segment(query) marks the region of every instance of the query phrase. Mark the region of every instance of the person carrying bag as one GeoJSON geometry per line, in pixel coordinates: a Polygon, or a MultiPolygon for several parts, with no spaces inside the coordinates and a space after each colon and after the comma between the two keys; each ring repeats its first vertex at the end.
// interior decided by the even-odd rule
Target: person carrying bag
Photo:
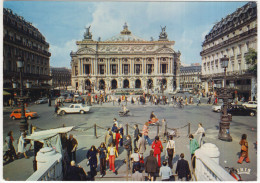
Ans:
{"type": "Polygon", "coordinates": [[[172,170],[173,166],[172,162],[175,151],[175,141],[173,140],[173,136],[169,136],[169,140],[170,139],[167,144],[166,147],[166,151],[168,158],[168,165],[172,170]]]}

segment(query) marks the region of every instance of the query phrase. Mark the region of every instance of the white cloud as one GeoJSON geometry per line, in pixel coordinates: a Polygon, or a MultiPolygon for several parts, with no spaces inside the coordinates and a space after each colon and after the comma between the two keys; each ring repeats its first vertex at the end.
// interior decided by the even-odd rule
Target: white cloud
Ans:
{"type": "Polygon", "coordinates": [[[52,55],[51,54],[50,63],[51,66],[60,67],[69,67],[70,69],[70,61],[71,61],[70,57],[70,53],[71,51],[75,51],[77,50],[76,41],[75,39],[68,41],[62,46],[60,46],[54,45],[50,43],[50,51],[52,55]]]}

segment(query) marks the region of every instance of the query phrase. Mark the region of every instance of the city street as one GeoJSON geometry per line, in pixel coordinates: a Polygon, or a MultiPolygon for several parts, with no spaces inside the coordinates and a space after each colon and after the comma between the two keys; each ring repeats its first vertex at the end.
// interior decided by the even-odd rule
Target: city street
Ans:
{"type": "MultiPolygon", "coordinates": [[[[143,125],[149,118],[151,111],[155,113],[159,119],[165,118],[167,122],[168,128],[177,128],[180,138],[175,138],[176,144],[176,152],[174,160],[174,166],[173,170],[175,171],[177,161],[180,153],[184,153],[186,159],[190,162],[188,131],[187,123],[191,123],[191,134],[197,130],[197,125],[201,122],[206,131],[205,142],[216,144],[220,152],[220,165],[223,167],[246,168],[250,169],[250,173],[241,175],[243,180],[256,180],[257,174],[257,153],[256,149],[257,133],[257,117],[243,116],[234,116],[230,126],[230,131],[233,141],[231,142],[225,142],[217,139],[220,114],[211,111],[211,106],[203,103],[200,106],[192,105],[185,106],[184,109],[175,108],[171,105],[165,105],[153,106],[149,103],[142,105],[127,103],[127,107],[131,112],[131,116],[125,117],[119,117],[117,112],[121,109],[116,102],[114,107],[112,102],[101,105],[93,105],[91,111],[86,114],[69,114],[62,116],[57,116],[54,112],[54,104],[50,107],[46,104],[37,105],[33,104],[27,108],[37,112],[40,116],[39,118],[30,120],[28,122],[37,127],[37,131],[41,129],[48,129],[60,127],[64,124],[66,126],[77,126],[78,128],[74,131],[72,131],[79,144],[77,152],[77,163],[83,167],[86,172],[90,170],[86,165],[86,153],[91,145],[99,146],[104,139],[105,130],[103,128],[112,127],[114,117],[118,118],[119,124],[123,123],[124,129],[127,122],[129,125],[129,134],[133,135],[133,125],[137,123],[141,131],[143,125]],[[240,148],[239,141],[243,132],[248,135],[250,163],[237,164],[240,148]],[[81,131],[96,124],[102,128],[97,128],[97,140],[94,136],[94,129],[92,128],[86,131],[81,131]]],[[[26,180],[33,172],[32,164],[33,156],[32,150],[27,154],[31,157],[28,160],[23,158],[7,164],[3,166],[3,175],[4,179],[15,180],[26,180]],[[22,170],[13,168],[21,165],[23,168],[22,170]]],[[[8,131],[13,130],[15,140],[19,138],[19,120],[11,120],[9,117],[12,109],[4,109],[4,120],[3,127],[4,137],[7,135],[8,131]]],[[[126,156],[126,152],[121,147],[119,156],[116,161],[118,171],[119,175],[125,173],[126,168],[122,161],[126,156]]],[[[154,139],[157,129],[154,125],[150,130],[149,134],[150,138],[154,139]]],[[[148,147],[145,153],[145,157],[149,154],[150,147],[148,147]]],[[[15,147],[18,145],[15,141],[15,147]]],[[[161,158],[164,159],[164,154],[161,158]]]]}

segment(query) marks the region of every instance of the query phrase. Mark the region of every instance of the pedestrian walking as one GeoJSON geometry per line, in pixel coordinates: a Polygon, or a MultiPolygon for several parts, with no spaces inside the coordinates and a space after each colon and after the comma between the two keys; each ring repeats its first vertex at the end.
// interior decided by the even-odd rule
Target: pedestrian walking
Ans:
{"type": "Polygon", "coordinates": [[[240,157],[237,163],[242,164],[242,163],[244,160],[248,163],[250,163],[250,160],[248,154],[248,148],[247,135],[245,134],[243,134],[239,143],[241,146],[241,150],[240,157]]]}
{"type": "Polygon", "coordinates": [[[124,146],[123,145],[124,129],[122,124],[119,125],[119,129],[120,137],[121,137],[119,143],[120,147],[124,146]]]}
{"type": "Polygon", "coordinates": [[[59,109],[59,107],[57,103],[55,106],[55,111],[56,115],[59,109]]]}
{"type": "Polygon", "coordinates": [[[20,156],[20,154],[23,154],[26,159],[30,158],[26,155],[26,141],[25,143],[26,134],[27,133],[23,132],[20,137],[18,143],[18,156],[20,156]]]}
{"type": "Polygon", "coordinates": [[[178,180],[181,181],[186,181],[190,180],[191,176],[189,165],[187,160],[184,160],[184,155],[182,152],[180,155],[181,159],[179,161],[178,159],[176,170],[175,172],[178,176],[178,180]]]}
{"type": "Polygon", "coordinates": [[[118,104],[120,107],[121,101],[120,96],[118,100],[118,104]]]}
{"type": "Polygon", "coordinates": [[[117,118],[114,118],[113,120],[113,124],[117,124],[115,125],[118,126],[118,123],[117,118]]]}
{"type": "Polygon", "coordinates": [[[137,124],[135,124],[134,127],[135,131],[134,129],[134,148],[138,147],[137,146],[137,142],[139,138],[138,136],[139,132],[139,129],[137,124]]]}
{"type": "Polygon", "coordinates": [[[110,169],[108,170],[113,171],[117,176],[117,173],[115,169],[115,158],[118,157],[118,153],[116,149],[116,148],[113,143],[110,143],[107,151],[107,159],[109,159],[109,163],[110,167],[109,165],[110,169]]]}
{"type": "Polygon", "coordinates": [[[197,103],[197,107],[200,103],[201,104],[200,98],[200,94],[198,94],[197,103]]]}
{"type": "Polygon", "coordinates": [[[134,172],[132,175],[132,180],[135,181],[145,181],[144,178],[143,173],[140,172],[140,168],[139,167],[135,167],[134,172]]]}
{"type": "Polygon", "coordinates": [[[150,154],[145,161],[144,165],[145,167],[145,172],[148,173],[148,177],[149,181],[154,181],[154,177],[156,172],[157,172],[158,164],[157,160],[154,156],[154,151],[152,150],[150,150],[150,154]]]}
{"type": "Polygon", "coordinates": [[[97,166],[97,156],[98,152],[95,146],[93,144],[90,149],[88,151],[86,155],[86,156],[88,160],[88,164],[90,167],[90,173],[92,177],[96,176],[97,172],[96,170],[97,166]]]}
{"type": "Polygon", "coordinates": [[[124,143],[125,150],[127,151],[127,160],[124,161],[128,161],[128,165],[129,167],[127,168],[130,168],[130,155],[132,150],[132,146],[131,137],[129,134],[126,138],[126,141],[124,143]]]}
{"type": "Polygon", "coordinates": [[[100,162],[100,175],[101,173],[100,177],[101,177],[105,176],[106,172],[106,164],[107,150],[104,142],[103,141],[98,149],[99,156],[100,162]]]}
{"type": "Polygon", "coordinates": [[[143,135],[145,140],[147,141],[150,146],[152,144],[152,140],[150,139],[148,135],[149,129],[149,124],[150,123],[146,122],[143,127],[142,132],[143,135]]]}
{"type": "Polygon", "coordinates": [[[199,145],[196,139],[193,138],[195,137],[191,134],[189,135],[190,143],[190,149],[191,157],[193,170],[195,167],[195,158],[193,158],[194,156],[195,151],[199,148],[199,145]]]}
{"type": "Polygon", "coordinates": [[[80,166],[76,166],[76,165],[75,161],[71,161],[70,166],[68,166],[68,167],[65,174],[64,175],[64,179],[67,181],[75,181],[86,180],[86,174],[84,170],[80,166]]]}
{"type": "Polygon", "coordinates": [[[69,138],[67,141],[67,149],[70,160],[70,161],[74,160],[76,163],[76,151],[78,144],[77,140],[74,138],[72,134],[71,135],[70,133],[69,138]]]}
{"type": "Polygon", "coordinates": [[[205,137],[205,130],[202,126],[202,123],[199,123],[198,125],[198,129],[197,130],[194,134],[194,135],[198,135],[198,139],[199,147],[201,147],[202,143],[202,138],[205,137]]]}
{"type": "Polygon", "coordinates": [[[14,140],[13,135],[13,131],[9,131],[7,137],[6,136],[5,141],[7,148],[7,150],[4,156],[4,160],[13,161],[15,159],[17,159],[17,157],[15,149],[13,144],[14,140]]]}
{"type": "Polygon", "coordinates": [[[164,181],[169,181],[171,176],[172,176],[172,172],[171,168],[167,166],[167,162],[165,161],[163,161],[163,165],[160,169],[159,174],[160,177],[161,175],[161,180],[164,181]]]}
{"type": "Polygon", "coordinates": [[[173,137],[171,134],[169,137],[169,141],[167,143],[166,147],[166,151],[168,158],[168,165],[172,170],[173,166],[172,162],[175,152],[175,140],[174,142],[173,137]]]}
{"type": "Polygon", "coordinates": [[[161,152],[163,151],[163,147],[161,141],[159,140],[159,136],[156,136],[154,142],[152,144],[152,149],[154,149],[154,157],[156,157],[158,162],[158,167],[161,167],[161,152]]]}
{"type": "Polygon", "coordinates": [[[116,122],[115,121],[112,127],[112,130],[111,130],[114,134],[118,128],[118,123],[116,122]]]}
{"type": "Polygon", "coordinates": [[[51,97],[49,97],[48,102],[50,108],[51,105],[51,97]]]}
{"type": "Polygon", "coordinates": [[[166,119],[164,119],[162,120],[161,129],[161,137],[163,142],[165,143],[166,141],[167,136],[166,131],[166,119]]]}
{"type": "Polygon", "coordinates": [[[116,149],[118,152],[118,146],[121,138],[122,138],[119,132],[119,129],[116,129],[115,133],[116,131],[115,136],[115,141],[116,149]]]}
{"type": "Polygon", "coordinates": [[[108,148],[108,146],[111,142],[112,144],[113,139],[113,135],[111,129],[112,128],[108,128],[105,136],[105,143],[108,148]]]}
{"type": "Polygon", "coordinates": [[[134,148],[134,153],[131,154],[130,158],[133,164],[132,173],[136,172],[134,171],[137,167],[139,170],[140,166],[140,156],[138,152],[138,148],[134,148]]]}
{"type": "Polygon", "coordinates": [[[141,133],[138,134],[139,138],[139,139],[137,143],[137,146],[140,157],[140,164],[141,170],[144,166],[144,159],[143,155],[146,150],[146,142],[141,133]]]}

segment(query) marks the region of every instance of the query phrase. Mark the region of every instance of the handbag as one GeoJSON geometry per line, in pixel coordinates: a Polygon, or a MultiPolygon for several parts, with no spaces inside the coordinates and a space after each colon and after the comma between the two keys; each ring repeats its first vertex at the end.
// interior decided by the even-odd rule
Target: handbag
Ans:
{"type": "Polygon", "coordinates": [[[202,137],[205,137],[205,132],[203,132],[202,135],[202,137]]]}
{"type": "Polygon", "coordinates": [[[161,146],[160,148],[161,152],[163,152],[163,148],[161,146]]]}

